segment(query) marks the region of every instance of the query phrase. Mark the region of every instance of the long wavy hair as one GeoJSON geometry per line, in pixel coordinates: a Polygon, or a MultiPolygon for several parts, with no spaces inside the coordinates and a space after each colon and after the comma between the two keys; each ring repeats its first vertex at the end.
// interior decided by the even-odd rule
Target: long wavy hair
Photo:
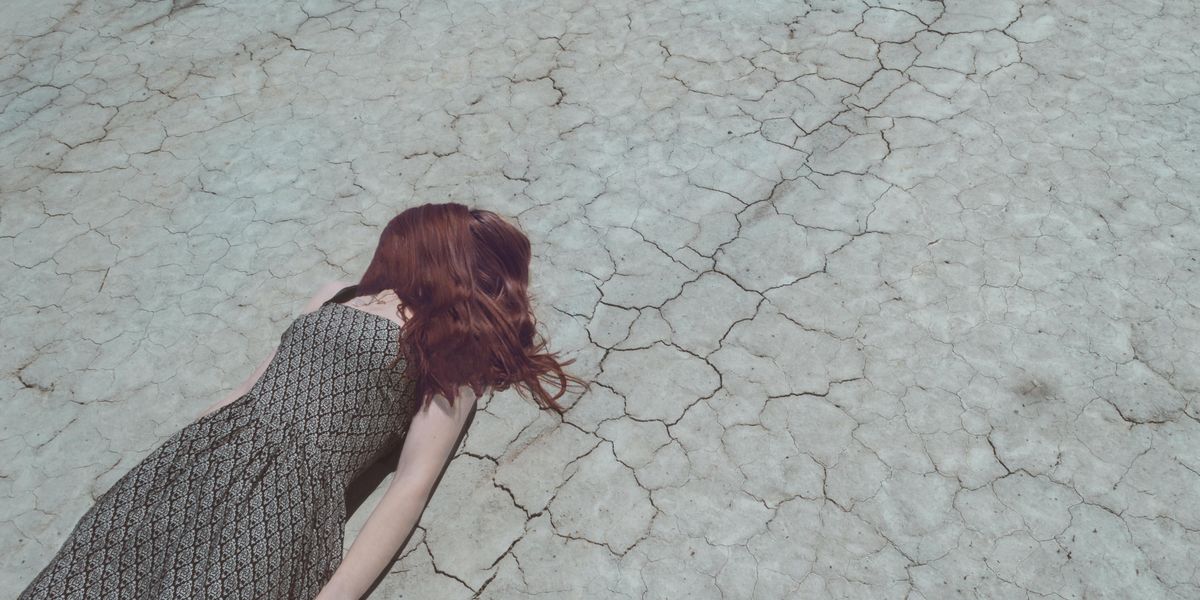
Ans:
{"type": "Polygon", "coordinates": [[[340,291],[333,299],[338,302],[391,289],[401,299],[396,314],[411,313],[400,330],[400,352],[388,367],[406,360],[405,376],[415,383],[414,413],[440,393],[453,404],[462,385],[468,385],[478,397],[488,388],[499,391],[514,387],[523,398],[531,396],[544,409],[566,411],[557,401],[567,390],[569,380],[589,389],[589,383],[564,371],[574,360],[560,361],[557,353],[545,352],[546,342],[537,335],[537,321],[532,312],[528,289],[531,246],[527,236],[496,213],[452,202],[411,207],[390,220],[383,230],[373,257],[359,282],[340,291]],[[552,395],[542,382],[555,382],[560,388],[552,395]]]}

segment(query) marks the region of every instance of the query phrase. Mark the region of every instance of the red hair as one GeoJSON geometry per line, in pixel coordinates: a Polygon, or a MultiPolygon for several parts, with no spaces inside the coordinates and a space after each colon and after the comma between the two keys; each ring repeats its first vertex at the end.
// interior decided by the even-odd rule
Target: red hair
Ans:
{"type": "Polygon", "coordinates": [[[400,332],[400,353],[389,367],[406,360],[406,376],[417,385],[413,412],[440,393],[453,404],[462,385],[469,385],[478,397],[488,388],[502,391],[514,385],[521,396],[531,394],[540,406],[564,413],[564,409],[555,401],[566,392],[568,381],[591,387],[582,380],[563,371],[574,359],[560,363],[556,353],[545,352],[545,339],[535,339],[537,322],[531,310],[528,288],[531,247],[527,236],[496,213],[451,202],[416,206],[403,211],[385,225],[373,258],[358,284],[342,289],[333,299],[337,302],[390,289],[400,298],[399,315],[407,308],[411,313],[400,332]],[[552,396],[541,382],[556,382],[561,388],[552,396]]]}

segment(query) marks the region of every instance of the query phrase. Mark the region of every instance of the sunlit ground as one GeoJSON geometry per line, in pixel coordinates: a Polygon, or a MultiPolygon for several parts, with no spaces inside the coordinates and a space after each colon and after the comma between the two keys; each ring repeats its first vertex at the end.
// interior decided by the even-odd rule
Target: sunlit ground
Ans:
{"type": "MultiPolygon", "coordinates": [[[[6,2],[0,9],[0,362],[0,596],[14,597],[59,547],[87,506],[147,453],[246,377],[321,282],[359,276],[386,221],[409,205],[455,200],[510,215],[534,241],[534,295],[542,331],[578,375],[597,381],[587,396],[569,396],[565,423],[509,390],[487,400],[412,538],[372,598],[871,598],[1195,598],[1200,596],[1200,331],[1197,117],[1200,101],[1197,6],[1190,2],[980,1],[760,2],[131,2],[6,2]]],[[[350,543],[377,494],[349,522],[350,543]]]]}

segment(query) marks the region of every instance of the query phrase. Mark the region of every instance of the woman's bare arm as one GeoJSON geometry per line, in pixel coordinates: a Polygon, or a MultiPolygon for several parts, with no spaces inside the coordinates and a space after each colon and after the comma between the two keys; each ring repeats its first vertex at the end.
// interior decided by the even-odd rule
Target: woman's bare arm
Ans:
{"type": "Polygon", "coordinates": [[[395,474],[386,491],[368,518],[340,564],[315,600],[358,600],[400,550],[400,546],[413,530],[429,498],[433,484],[439,476],[475,407],[477,400],[469,389],[455,401],[454,407],[441,395],[435,396],[432,404],[423,408],[414,416],[403,445],[395,474]]]}
{"type": "MultiPolygon", "coordinates": [[[[258,364],[254,372],[230,392],[226,397],[211,405],[195,417],[196,420],[213,412],[234,401],[249,391],[262,375],[277,353],[278,347],[276,347],[258,364]]],[[[311,297],[301,312],[303,314],[319,308],[322,303],[330,298],[344,287],[352,284],[339,281],[333,281],[325,284],[311,297]]]]}

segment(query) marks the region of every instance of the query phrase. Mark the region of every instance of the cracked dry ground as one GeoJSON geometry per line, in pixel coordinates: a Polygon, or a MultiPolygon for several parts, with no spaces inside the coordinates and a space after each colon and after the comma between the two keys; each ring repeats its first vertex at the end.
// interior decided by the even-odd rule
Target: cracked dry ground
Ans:
{"type": "MultiPolygon", "coordinates": [[[[960,1],[601,3],[101,1],[9,2],[0,9],[0,228],[4,362],[0,481],[1,594],[12,597],[46,561],[98,493],[247,374],[320,281],[359,275],[387,218],[418,202],[458,200],[513,216],[535,241],[535,297],[546,336],[595,384],[560,421],[510,391],[489,397],[412,538],[374,598],[1200,598],[1200,369],[1197,199],[1198,15],[1194,2],[960,1]]],[[[349,522],[350,542],[378,494],[349,522]]]]}

